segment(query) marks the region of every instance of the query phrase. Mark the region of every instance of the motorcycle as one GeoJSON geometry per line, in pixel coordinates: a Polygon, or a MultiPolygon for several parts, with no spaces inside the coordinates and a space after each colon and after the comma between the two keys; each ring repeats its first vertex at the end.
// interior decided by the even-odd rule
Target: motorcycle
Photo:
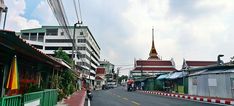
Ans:
{"type": "Polygon", "coordinates": [[[90,90],[87,90],[87,96],[90,101],[92,101],[93,96],[90,90]]]}

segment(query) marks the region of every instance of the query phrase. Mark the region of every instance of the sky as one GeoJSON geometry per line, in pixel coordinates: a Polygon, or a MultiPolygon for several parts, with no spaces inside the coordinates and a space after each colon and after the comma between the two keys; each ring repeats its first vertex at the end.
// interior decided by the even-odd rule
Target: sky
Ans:
{"type": "MultiPolygon", "coordinates": [[[[120,74],[128,74],[129,70],[133,67],[134,59],[146,59],[149,57],[149,53],[151,46],[151,32],[153,26],[155,30],[155,46],[159,55],[165,60],[174,59],[177,69],[180,69],[183,61],[183,59],[190,60],[196,60],[207,61],[205,60],[216,61],[218,53],[225,55],[222,59],[226,62],[230,61],[230,57],[234,56],[234,51],[233,47],[234,43],[234,29],[234,0],[80,0],[82,17],[84,25],[88,26],[96,40],[101,48],[101,60],[105,59],[116,65],[116,67],[121,67],[120,74]]],[[[7,18],[6,29],[16,31],[20,31],[21,29],[34,28],[40,27],[44,25],[58,25],[56,20],[46,0],[5,0],[5,3],[9,9],[7,18]]],[[[62,0],[63,2],[70,25],[72,25],[76,22],[76,18],[73,4],[73,0],[62,0]]]]}

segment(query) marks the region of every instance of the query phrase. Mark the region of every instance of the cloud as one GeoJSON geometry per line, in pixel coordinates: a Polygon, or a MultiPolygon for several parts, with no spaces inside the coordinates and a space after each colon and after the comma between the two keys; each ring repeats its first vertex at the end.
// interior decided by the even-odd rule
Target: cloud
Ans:
{"type": "Polygon", "coordinates": [[[52,12],[48,4],[45,0],[41,0],[41,1],[37,6],[35,10],[34,10],[32,14],[33,18],[34,18],[40,21],[42,25],[48,25],[52,26],[54,25],[58,25],[57,21],[52,12]]]}
{"type": "MultiPolygon", "coordinates": [[[[169,0],[126,0],[111,1],[103,0],[96,1],[90,0],[81,0],[82,18],[83,16],[84,25],[88,25],[92,33],[101,48],[101,58],[109,61],[115,64],[133,64],[135,58],[147,59],[148,57],[151,46],[151,29],[153,25],[155,29],[155,45],[160,56],[164,59],[174,58],[178,70],[181,67],[183,58],[191,60],[216,60],[216,56],[219,54],[225,54],[224,60],[229,62],[229,57],[233,56],[234,52],[232,48],[234,36],[233,37],[234,17],[234,2],[227,0],[169,0]]],[[[7,28],[18,29],[16,30],[26,27],[35,27],[41,24],[53,25],[57,23],[47,3],[43,0],[37,5],[36,9],[33,13],[33,19],[30,19],[23,17],[25,6],[25,0],[6,0],[7,4],[11,12],[7,12],[12,16],[9,15],[7,24],[11,26],[7,28]]],[[[77,22],[73,5],[73,2],[69,1],[63,1],[70,25],[77,22]]],[[[128,74],[128,70],[124,70],[121,74],[128,74]]]]}
{"type": "Polygon", "coordinates": [[[234,18],[234,16],[229,14],[233,14],[233,3],[229,1],[225,1],[221,2],[219,1],[215,2],[207,0],[191,1],[185,0],[181,2],[172,0],[165,0],[161,1],[157,0],[149,0],[144,2],[137,0],[133,1],[130,1],[128,8],[123,12],[123,17],[130,22],[134,29],[130,36],[126,37],[125,42],[129,45],[128,48],[133,48],[138,52],[134,54],[147,59],[149,53],[151,32],[150,31],[151,26],[155,26],[156,32],[156,47],[159,54],[165,59],[170,59],[170,57],[173,57],[179,70],[181,66],[183,58],[193,60],[216,60],[216,56],[220,53],[227,54],[226,62],[228,58],[233,55],[233,50],[228,49],[234,44],[231,39],[228,40],[227,37],[232,38],[230,34],[234,32],[230,29],[233,22],[230,18],[234,18]]]}
{"type": "Polygon", "coordinates": [[[8,13],[6,25],[6,29],[16,31],[18,31],[22,29],[35,28],[39,27],[41,26],[39,22],[40,21],[38,21],[34,19],[27,19],[27,18],[23,16],[25,12],[24,9],[25,11],[25,7],[26,5],[25,0],[7,0],[5,3],[8,8],[8,13]]]}

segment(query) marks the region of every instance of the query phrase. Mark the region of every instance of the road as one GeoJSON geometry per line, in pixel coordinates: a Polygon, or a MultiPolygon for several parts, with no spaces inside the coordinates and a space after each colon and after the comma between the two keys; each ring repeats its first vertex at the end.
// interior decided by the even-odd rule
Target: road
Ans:
{"type": "Polygon", "coordinates": [[[93,99],[90,104],[92,105],[90,106],[221,106],[217,104],[211,104],[198,102],[180,99],[169,97],[160,96],[156,95],[149,94],[145,94],[138,92],[127,92],[123,87],[120,87],[116,88],[107,90],[93,91],[93,99]]]}

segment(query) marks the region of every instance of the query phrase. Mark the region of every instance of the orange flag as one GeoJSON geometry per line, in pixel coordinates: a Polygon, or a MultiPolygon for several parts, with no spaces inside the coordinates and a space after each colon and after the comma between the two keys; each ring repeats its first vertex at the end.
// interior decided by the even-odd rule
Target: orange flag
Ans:
{"type": "Polygon", "coordinates": [[[19,89],[19,80],[18,73],[17,60],[16,55],[15,55],[12,61],[8,77],[7,86],[5,87],[11,90],[14,90],[19,89]]]}

